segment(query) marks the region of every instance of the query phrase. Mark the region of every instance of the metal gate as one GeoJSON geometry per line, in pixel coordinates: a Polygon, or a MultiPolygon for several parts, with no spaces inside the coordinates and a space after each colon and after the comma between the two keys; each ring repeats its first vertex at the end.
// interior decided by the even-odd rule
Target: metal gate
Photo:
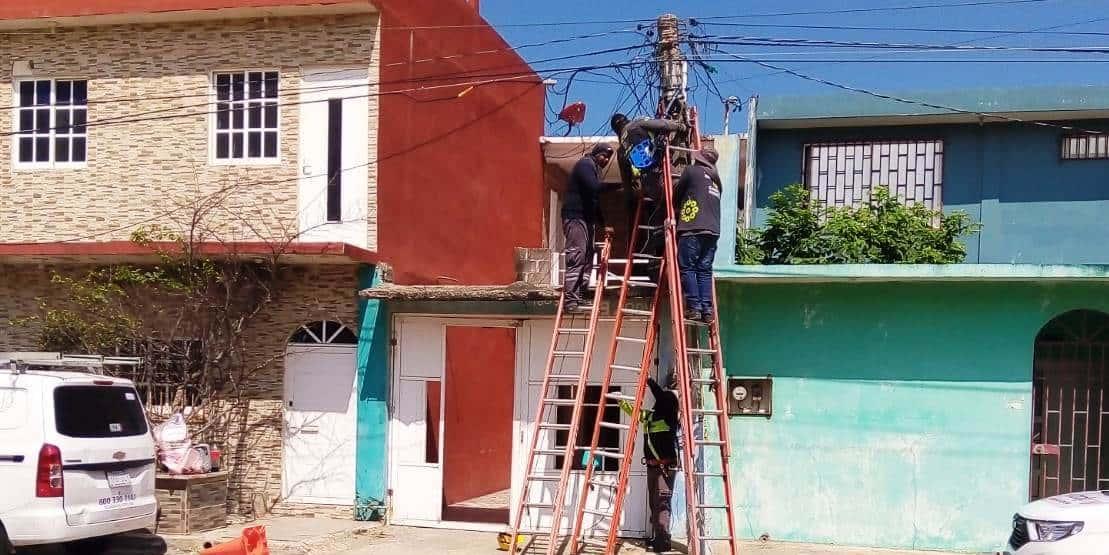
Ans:
{"type": "Polygon", "coordinates": [[[1106,356],[1109,345],[1109,314],[1091,310],[1075,310],[1056,317],[1043,327],[1036,338],[1033,369],[1034,397],[1030,493],[1033,500],[1065,493],[1109,488],[1109,453],[1102,454],[1102,446],[1109,446],[1109,407],[1105,405],[1106,356]]]}

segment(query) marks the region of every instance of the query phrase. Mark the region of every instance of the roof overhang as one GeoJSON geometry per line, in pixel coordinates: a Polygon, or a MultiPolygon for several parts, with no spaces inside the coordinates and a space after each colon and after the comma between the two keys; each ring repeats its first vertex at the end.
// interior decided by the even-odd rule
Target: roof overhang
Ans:
{"type": "Polygon", "coordinates": [[[36,0],[29,2],[0,2],[0,30],[73,27],[143,23],[167,23],[189,21],[366,13],[377,12],[375,4],[369,0],[82,0],[36,0]]]}
{"type": "Polygon", "coordinates": [[[939,265],[917,264],[832,264],[828,265],[722,265],[714,268],[714,274],[717,280],[724,282],[751,283],[818,283],[841,282],[949,282],[953,281],[976,282],[1109,282],[1109,265],[1044,265],[1022,264],[957,264],[939,265]]]}
{"type": "Polygon", "coordinates": [[[874,127],[889,126],[996,123],[1091,120],[1109,118],[1109,109],[1104,110],[1083,110],[1022,112],[972,113],[911,114],[889,115],[843,116],[804,118],[760,119],[756,123],[760,129],[801,129],[851,127],[874,127]]]}
{"type": "Polygon", "coordinates": [[[515,302],[534,301],[556,301],[560,294],[552,287],[540,287],[521,282],[516,282],[508,285],[497,286],[433,285],[397,285],[389,283],[360,291],[360,296],[369,299],[400,301],[444,301],[448,302],[489,301],[511,301],[515,302]]]}
{"type": "MultiPolygon", "coordinates": [[[[591,150],[593,146],[599,143],[606,143],[616,147],[619,140],[614,136],[548,137],[544,135],[540,140],[544,163],[544,176],[547,187],[556,190],[562,190],[575,164],[591,150]]],[[[619,165],[613,161],[602,171],[602,180],[606,183],[622,183],[619,165]]],[[[705,137],[702,146],[709,147],[714,145],[713,138],[705,137]]]]}
{"type": "MultiPolygon", "coordinates": [[[[8,243],[0,243],[0,263],[9,264],[104,264],[157,262],[161,254],[181,251],[180,244],[173,242],[159,242],[141,244],[130,241],[106,241],[98,242],[8,243]]],[[[338,264],[376,264],[379,260],[376,253],[353,245],[337,242],[296,242],[285,244],[277,244],[262,242],[209,242],[196,245],[197,254],[215,258],[237,256],[264,260],[277,259],[287,264],[299,265],[338,264]]]]}

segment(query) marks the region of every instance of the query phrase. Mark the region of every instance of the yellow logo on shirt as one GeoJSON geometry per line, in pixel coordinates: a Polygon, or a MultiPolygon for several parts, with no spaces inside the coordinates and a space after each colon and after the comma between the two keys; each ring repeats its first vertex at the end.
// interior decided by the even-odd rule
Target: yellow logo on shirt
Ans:
{"type": "Polygon", "coordinates": [[[680,217],[681,221],[688,223],[693,221],[697,216],[699,212],[699,205],[695,199],[689,199],[682,206],[680,217]]]}

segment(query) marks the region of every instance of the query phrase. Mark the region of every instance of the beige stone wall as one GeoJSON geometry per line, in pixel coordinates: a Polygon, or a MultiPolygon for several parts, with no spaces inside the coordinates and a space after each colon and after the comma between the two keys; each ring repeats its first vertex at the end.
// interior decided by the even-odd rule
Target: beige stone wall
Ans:
{"type": "MultiPolygon", "coordinates": [[[[301,266],[289,268],[277,289],[279,296],[268,308],[251,322],[244,334],[251,364],[269,362],[253,377],[241,403],[222,407],[217,412],[221,424],[215,428],[227,431],[222,441],[225,470],[230,470],[228,506],[232,512],[253,515],[268,511],[280,502],[282,467],[283,387],[284,367],[282,358],[289,337],[300,325],[317,320],[338,321],[356,329],[358,280],[355,265],[338,266],[301,266]]],[[[36,314],[37,298],[50,295],[51,268],[36,265],[0,266],[0,351],[38,350],[38,329],[34,326],[11,325],[11,321],[36,314]]],[[[60,267],[53,270],[70,273],[82,271],[81,267],[60,267]]],[[[337,509],[337,513],[351,514],[350,508],[337,509]]]]}
{"type": "MultiPolygon", "coordinates": [[[[35,78],[88,78],[89,123],[102,122],[88,127],[88,162],[84,168],[19,170],[12,167],[13,110],[0,109],[0,199],[0,242],[127,239],[134,227],[155,222],[181,228],[190,210],[179,205],[214,199],[218,191],[228,193],[205,222],[225,239],[254,240],[258,235],[281,237],[296,233],[297,209],[299,90],[301,66],[368,67],[371,82],[369,160],[376,159],[378,98],[372,95],[378,80],[378,15],[367,14],[336,17],[301,17],[171,24],[68,28],[5,34],[0,42],[0,107],[13,100],[13,61],[33,61],[35,78]],[[246,70],[279,70],[280,119],[279,164],[224,166],[209,162],[209,84],[211,71],[246,70]]],[[[368,247],[376,250],[376,164],[368,166],[368,247]]]]}

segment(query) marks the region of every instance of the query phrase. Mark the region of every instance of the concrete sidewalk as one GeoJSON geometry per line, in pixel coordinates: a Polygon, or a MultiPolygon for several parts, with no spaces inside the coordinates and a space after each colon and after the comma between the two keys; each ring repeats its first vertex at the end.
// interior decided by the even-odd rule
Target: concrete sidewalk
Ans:
{"type": "Polygon", "coordinates": [[[384,528],[380,522],[361,522],[344,519],[301,517],[268,517],[251,522],[230,526],[208,532],[186,535],[164,535],[168,555],[182,555],[199,553],[206,542],[217,544],[239,538],[244,527],[265,526],[268,546],[272,555],[299,555],[340,553],[356,545],[378,541],[384,528]]]}
{"type": "MultiPolygon", "coordinates": [[[[505,552],[497,552],[496,534],[489,533],[434,529],[399,527],[387,527],[367,543],[356,541],[348,550],[335,552],[342,555],[411,555],[429,553],[448,555],[488,555],[505,552]]],[[[944,555],[938,552],[893,551],[868,548],[844,548],[832,546],[817,546],[776,542],[744,542],[740,548],[741,553],[763,555],[859,555],[870,554],[893,555],[944,555]]],[[[648,553],[639,545],[628,545],[620,551],[620,555],[635,555],[648,553]]]]}

